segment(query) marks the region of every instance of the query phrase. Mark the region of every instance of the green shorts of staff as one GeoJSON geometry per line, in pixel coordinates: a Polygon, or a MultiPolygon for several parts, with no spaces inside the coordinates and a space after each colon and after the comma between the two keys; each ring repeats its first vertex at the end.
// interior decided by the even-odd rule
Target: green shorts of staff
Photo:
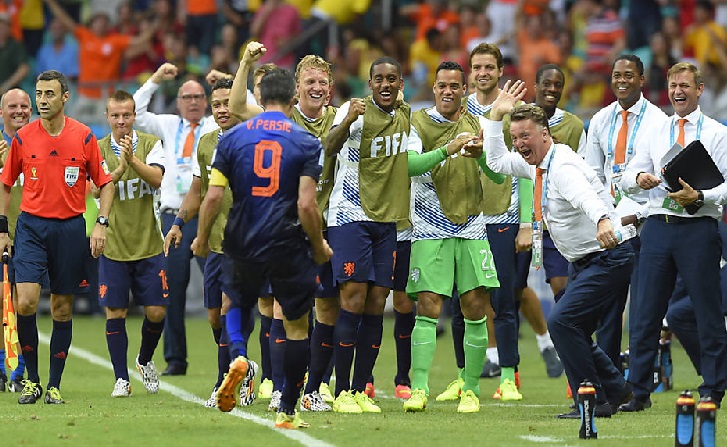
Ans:
{"type": "Polygon", "coordinates": [[[410,298],[416,299],[419,292],[432,292],[447,297],[451,296],[455,283],[459,296],[478,287],[483,287],[487,289],[498,288],[499,284],[492,254],[487,240],[476,240],[456,238],[419,240],[412,243],[409,275],[406,291],[410,298]]]}

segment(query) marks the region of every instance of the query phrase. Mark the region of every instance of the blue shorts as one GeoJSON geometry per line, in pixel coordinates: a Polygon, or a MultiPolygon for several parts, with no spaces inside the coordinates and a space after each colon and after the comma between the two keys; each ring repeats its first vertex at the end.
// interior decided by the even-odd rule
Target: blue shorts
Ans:
{"type": "Polygon", "coordinates": [[[51,219],[34,216],[22,211],[18,218],[14,242],[15,250],[14,259],[16,283],[30,283],[43,284],[47,274],[50,280],[50,292],[54,294],[66,295],[75,293],[84,278],[86,258],[90,249],[87,242],[85,222],[82,215],[66,219],[51,219]]]}
{"type": "Polygon", "coordinates": [[[285,318],[292,321],[300,318],[312,309],[315,291],[318,287],[317,274],[317,267],[307,251],[300,250],[278,260],[263,263],[243,262],[225,256],[222,268],[225,294],[229,290],[233,290],[237,293],[230,295],[232,306],[244,309],[250,309],[256,305],[261,289],[269,279],[273,294],[282,308],[285,318]]]}
{"type": "Polygon", "coordinates": [[[411,241],[398,241],[396,248],[396,260],[394,269],[393,290],[398,291],[405,292],[407,284],[409,273],[411,250],[411,241]]]}
{"type": "Polygon", "coordinates": [[[204,269],[204,307],[208,309],[221,308],[222,304],[222,266],[224,255],[210,251],[206,259],[204,269]]]}
{"type": "MultiPolygon", "coordinates": [[[[339,297],[337,286],[333,278],[333,268],[330,260],[325,263],[318,266],[318,275],[320,286],[316,294],[316,298],[337,298],[339,297]]],[[[324,239],[328,240],[328,231],[324,229],[323,234],[324,239]]]]}
{"type": "Polygon", "coordinates": [[[134,302],[138,305],[147,306],[167,306],[169,301],[169,293],[165,269],[166,263],[163,253],[152,257],[136,261],[117,261],[111,260],[102,255],[99,259],[99,305],[103,307],[118,308],[129,308],[129,291],[133,293],[134,302]]]}
{"type": "Polygon", "coordinates": [[[394,262],[396,254],[396,223],[360,222],[352,222],[342,226],[328,227],[329,241],[334,253],[331,260],[334,280],[337,285],[350,281],[362,283],[370,282],[374,285],[391,289],[393,285],[394,262]]]}
{"type": "MultiPolygon", "coordinates": [[[[568,267],[569,263],[557,249],[548,231],[543,231],[543,266],[545,270],[546,278],[546,282],[550,283],[551,278],[556,277],[568,277],[568,267]]],[[[526,252],[521,252],[517,254],[517,270],[516,289],[523,289],[527,286],[527,282],[531,264],[532,254],[531,250],[526,252]]]]}

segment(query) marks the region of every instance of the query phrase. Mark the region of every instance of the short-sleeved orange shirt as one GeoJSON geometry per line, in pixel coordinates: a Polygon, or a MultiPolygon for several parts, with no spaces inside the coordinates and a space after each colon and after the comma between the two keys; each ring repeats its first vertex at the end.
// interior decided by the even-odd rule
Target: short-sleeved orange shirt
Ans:
{"type": "Polygon", "coordinates": [[[25,179],[20,210],[38,217],[62,219],[66,219],[77,216],[85,212],[86,204],[86,180],[89,176],[93,182],[100,187],[112,181],[103,159],[96,139],[89,127],[71,118],[65,117],[65,125],[59,136],[53,137],[42,126],[40,119],[32,122],[20,129],[13,140],[0,180],[7,186],[12,186],[22,172],[25,179]]]}
{"type": "MultiPolygon", "coordinates": [[[[112,33],[100,38],[88,28],[83,26],[77,26],[73,31],[79,43],[79,93],[85,97],[94,98],[101,98],[101,86],[83,86],[84,83],[110,83],[118,81],[121,76],[121,65],[124,53],[130,43],[131,37],[127,35],[112,33]]],[[[109,92],[113,91],[114,85],[109,85],[109,92]]]]}
{"type": "Polygon", "coordinates": [[[186,0],[186,11],[188,15],[210,15],[217,14],[218,9],[216,0],[186,0]]]}

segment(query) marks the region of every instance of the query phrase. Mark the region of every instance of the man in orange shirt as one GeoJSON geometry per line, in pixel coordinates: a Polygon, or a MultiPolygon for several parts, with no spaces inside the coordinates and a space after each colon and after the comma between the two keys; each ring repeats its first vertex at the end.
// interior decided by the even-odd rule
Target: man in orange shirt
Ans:
{"type": "Polygon", "coordinates": [[[184,12],[184,18],[186,42],[188,46],[196,46],[200,54],[209,56],[213,45],[215,41],[217,26],[217,15],[218,9],[216,0],[180,0],[178,3],[178,9],[184,12]]]}
{"type": "Polygon", "coordinates": [[[36,313],[39,301],[41,284],[47,272],[50,279],[53,330],[50,343],[50,371],[45,404],[64,404],[59,388],[72,337],[72,312],[73,294],[84,275],[86,231],[83,215],[86,208],[86,177],[90,178],[100,189],[100,206],[99,215],[90,237],[90,248],[92,256],[97,257],[104,251],[109,212],[114,195],[114,187],[94,135],[88,127],[81,123],[65,116],[64,107],[69,98],[68,83],[64,75],[57,71],[51,70],[39,74],[36,84],[36,103],[41,119],[27,125],[17,131],[0,178],[0,249],[10,252],[11,244],[8,232],[7,210],[11,188],[22,172],[25,179],[19,217],[16,224],[13,255],[18,296],[17,316],[18,336],[26,362],[28,380],[24,381],[19,404],[33,404],[42,396],[38,369],[38,336],[36,313]]]}
{"type": "Polygon", "coordinates": [[[120,79],[122,62],[125,51],[131,47],[141,46],[150,40],[154,32],[152,28],[146,30],[138,36],[134,37],[127,35],[110,32],[110,18],[104,13],[93,14],[87,27],[79,24],[58,4],[57,0],[44,0],[53,14],[63,25],[67,29],[73,33],[79,43],[79,94],[73,116],[88,116],[96,118],[105,114],[105,101],[99,100],[109,95],[115,88],[115,83],[120,79]]]}

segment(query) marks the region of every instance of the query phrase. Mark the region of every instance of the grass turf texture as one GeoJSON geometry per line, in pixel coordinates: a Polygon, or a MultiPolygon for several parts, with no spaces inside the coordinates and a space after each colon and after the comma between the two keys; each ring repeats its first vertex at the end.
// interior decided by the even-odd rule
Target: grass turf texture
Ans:
{"type": "MultiPolygon", "coordinates": [[[[74,319],[74,337],[61,388],[66,405],[17,405],[17,393],[0,393],[0,418],[4,440],[10,445],[27,446],[67,445],[72,446],[116,446],[139,445],[162,446],[220,445],[280,446],[287,445],[385,446],[480,445],[492,446],[565,445],[592,445],[593,441],[578,440],[579,421],[554,419],[556,413],[568,411],[569,400],[565,396],[565,378],[548,379],[530,327],[523,325],[520,347],[523,402],[501,404],[490,398],[498,383],[497,379],[481,379],[481,412],[462,416],[456,412],[457,402],[436,403],[434,399],[456,375],[450,331],[438,340],[437,352],[431,372],[429,404],[425,413],[403,413],[402,402],[393,397],[396,362],[392,335],[393,319],[385,319],[384,340],[375,371],[377,399],[383,414],[344,415],[332,413],[304,413],[303,418],[312,425],[310,429],[291,432],[272,429],[274,415],[267,412],[267,401],[258,400],[251,406],[228,415],[201,405],[208,398],[216,377],[216,351],[207,322],[203,318],[188,319],[187,330],[190,366],[185,377],[161,377],[162,387],[158,395],[148,395],[138,377],[132,377],[132,398],[116,399],[109,397],[115,381],[108,360],[103,319],[79,317],[74,319]],[[82,350],[96,356],[109,366],[92,363],[82,350]],[[170,390],[187,399],[170,394],[170,390]]],[[[638,445],[642,447],[673,445],[675,403],[679,390],[694,389],[700,382],[681,347],[674,342],[675,390],[652,395],[653,408],[641,413],[616,415],[610,419],[598,419],[598,446],[638,445]]],[[[129,365],[132,369],[138,347],[141,319],[131,317],[127,325],[130,340],[129,365]]],[[[48,372],[48,345],[40,343],[40,369],[44,390],[48,372]]],[[[727,443],[725,425],[727,417],[718,410],[717,445],[727,443]]],[[[250,358],[260,360],[256,332],[250,342],[250,358]]],[[[41,317],[38,322],[41,332],[48,335],[51,325],[49,317],[41,317]]],[[[161,343],[154,360],[160,372],[165,367],[161,343]]]]}

